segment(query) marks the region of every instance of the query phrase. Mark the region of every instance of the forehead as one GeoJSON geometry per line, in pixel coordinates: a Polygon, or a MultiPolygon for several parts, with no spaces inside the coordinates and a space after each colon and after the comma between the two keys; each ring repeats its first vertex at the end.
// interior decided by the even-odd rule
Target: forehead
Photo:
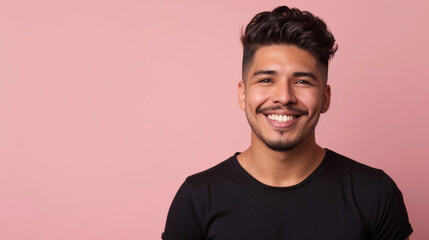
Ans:
{"type": "Polygon", "coordinates": [[[262,70],[273,70],[285,74],[292,73],[295,71],[309,71],[318,76],[322,79],[322,66],[313,55],[313,54],[296,46],[292,45],[270,45],[261,47],[255,52],[253,60],[250,65],[247,75],[247,78],[251,77],[254,72],[262,70]]]}

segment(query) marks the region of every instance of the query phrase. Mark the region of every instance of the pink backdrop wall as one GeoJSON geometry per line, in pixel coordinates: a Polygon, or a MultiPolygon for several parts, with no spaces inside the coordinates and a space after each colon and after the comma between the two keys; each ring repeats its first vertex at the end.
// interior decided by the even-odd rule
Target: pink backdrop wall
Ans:
{"type": "Polygon", "coordinates": [[[284,4],[311,11],[325,19],[337,38],[339,50],[331,65],[329,81],[333,90],[332,108],[322,117],[317,130],[318,143],[371,166],[384,169],[396,182],[402,190],[414,230],[413,239],[429,239],[427,219],[429,214],[428,171],[429,113],[428,109],[429,71],[428,1],[369,1],[310,0],[282,1],[226,1],[48,0],[1,0],[0,5],[0,239],[10,240],[103,239],[160,239],[169,206],[176,191],[186,176],[210,167],[248,146],[251,132],[237,102],[236,89],[240,76],[241,52],[239,32],[255,13],[284,4]]]}

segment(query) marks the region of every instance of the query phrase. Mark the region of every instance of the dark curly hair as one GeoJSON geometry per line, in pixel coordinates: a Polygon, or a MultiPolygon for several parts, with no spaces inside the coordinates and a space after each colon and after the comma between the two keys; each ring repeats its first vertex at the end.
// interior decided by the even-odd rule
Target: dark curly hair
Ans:
{"type": "Polygon", "coordinates": [[[262,12],[257,14],[246,27],[245,31],[241,33],[241,41],[243,45],[243,60],[242,64],[243,80],[245,79],[244,73],[247,67],[252,60],[257,49],[263,46],[278,44],[295,45],[300,48],[311,52],[327,70],[329,61],[333,56],[338,48],[333,35],[328,29],[323,20],[306,11],[301,11],[295,7],[291,9],[286,6],[281,6],[276,8],[271,12],[262,12]]]}

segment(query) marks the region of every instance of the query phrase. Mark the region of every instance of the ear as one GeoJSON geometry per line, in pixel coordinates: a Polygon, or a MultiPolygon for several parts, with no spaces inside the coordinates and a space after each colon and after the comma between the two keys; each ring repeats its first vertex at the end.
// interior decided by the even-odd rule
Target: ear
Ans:
{"type": "Polygon", "coordinates": [[[245,83],[242,81],[240,81],[238,85],[238,97],[240,108],[243,110],[245,110],[245,83]]]}
{"type": "Polygon", "coordinates": [[[331,90],[330,85],[325,85],[324,90],[323,88],[322,101],[321,113],[325,113],[329,109],[331,96],[331,90]]]}

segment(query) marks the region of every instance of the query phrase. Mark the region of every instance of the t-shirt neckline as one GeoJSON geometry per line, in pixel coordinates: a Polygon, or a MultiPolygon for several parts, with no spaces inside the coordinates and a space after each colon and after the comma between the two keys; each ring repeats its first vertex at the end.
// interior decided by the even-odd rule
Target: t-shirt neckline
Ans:
{"type": "Polygon", "coordinates": [[[308,176],[302,181],[299,183],[292,186],[280,187],[273,186],[267,185],[261,182],[248,173],[241,165],[238,161],[237,156],[237,155],[241,153],[242,152],[237,152],[232,156],[231,161],[234,168],[238,171],[239,175],[243,177],[247,180],[253,183],[251,184],[269,191],[287,191],[299,188],[303,186],[308,183],[321,173],[326,165],[332,154],[332,151],[326,148],[325,149],[325,154],[321,162],[317,168],[308,176]]]}

